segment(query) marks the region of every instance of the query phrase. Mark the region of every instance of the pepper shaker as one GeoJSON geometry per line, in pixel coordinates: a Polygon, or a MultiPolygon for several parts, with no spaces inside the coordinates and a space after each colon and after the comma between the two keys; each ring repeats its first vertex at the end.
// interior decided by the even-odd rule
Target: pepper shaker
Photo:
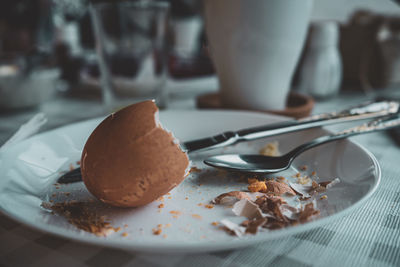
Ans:
{"type": "Polygon", "coordinates": [[[297,90],[303,93],[309,94],[318,99],[326,98],[335,95],[339,92],[342,79],[342,64],[338,46],[339,34],[338,24],[333,21],[321,21],[310,24],[309,35],[302,62],[300,62],[297,79],[297,90]]]}

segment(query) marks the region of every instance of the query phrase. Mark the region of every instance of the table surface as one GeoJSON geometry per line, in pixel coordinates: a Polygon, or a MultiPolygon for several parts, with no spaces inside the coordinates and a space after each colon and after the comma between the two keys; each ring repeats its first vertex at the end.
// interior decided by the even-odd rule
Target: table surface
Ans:
{"type": "MultiPolygon", "coordinates": [[[[238,250],[188,255],[157,255],[131,252],[83,244],[36,231],[20,224],[0,214],[0,266],[181,266],[353,266],[400,266],[400,184],[398,180],[400,175],[399,162],[400,150],[386,133],[381,132],[356,137],[352,139],[365,146],[376,156],[382,168],[382,182],[375,194],[357,211],[342,218],[331,224],[289,237],[238,250]]],[[[42,131],[104,114],[101,104],[98,100],[60,96],[35,109],[22,111],[15,113],[0,113],[0,144],[4,143],[21,125],[38,112],[44,112],[48,118],[48,123],[43,127],[42,131]]],[[[400,88],[371,93],[367,95],[362,93],[345,93],[327,100],[317,102],[313,113],[336,110],[370,99],[378,95],[400,97],[400,88]]],[[[195,109],[195,95],[205,92],[215,90],[216,83],[212,82],[206,91],[203,87],[188,89],[183,87],[171,93],[169,109],[195,109]]],[[[331,129],[344,129],[340,126],[330,126],[331,129]]]]}

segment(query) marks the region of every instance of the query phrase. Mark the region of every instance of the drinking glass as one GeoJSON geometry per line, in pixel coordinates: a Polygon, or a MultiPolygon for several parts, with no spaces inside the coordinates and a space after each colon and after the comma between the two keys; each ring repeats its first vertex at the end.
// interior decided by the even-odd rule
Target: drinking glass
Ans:
{"type": "Polygon", "coordinates": [[[148,1],[136,1],[134,2],[113,2],[93,4],[90,8],[96,39],[96,49],[100,74],[103,101],[107,109],[111,111],[133,103],[149,99],[154,99],[159,107],[165,107],[167,102],[165,88],[167,70],[166,59],[166,35],[169,7],[168,2],[148,1]]]}

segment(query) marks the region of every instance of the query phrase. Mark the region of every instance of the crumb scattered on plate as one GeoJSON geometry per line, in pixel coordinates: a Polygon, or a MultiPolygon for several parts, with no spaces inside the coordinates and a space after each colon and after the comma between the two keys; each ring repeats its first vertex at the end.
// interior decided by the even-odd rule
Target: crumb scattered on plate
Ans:
{"type": "Polygon", "coordinates": [[[53,212],[54,213],[64,217],[68,220],[68,222],[80,229],[98,236],[107,236],[111,234],[120,230],[119,226],[116,228],[112,227],[110,223],[105,220],[104,216],[100,216],[92,209],[90,207],[87,202],[81,202],[69,201],[71,202],[66,202],[51,204],[53,203],[43,202],[42,207],[53,212]]]}
{"type": "Polygon", "coordinates": [[[269,156],[279,156],[280,154],[279,147],[279,143],[276,141],[268,143],[265,146],[260,149],[259,153],[260,155],[269,156]]]}

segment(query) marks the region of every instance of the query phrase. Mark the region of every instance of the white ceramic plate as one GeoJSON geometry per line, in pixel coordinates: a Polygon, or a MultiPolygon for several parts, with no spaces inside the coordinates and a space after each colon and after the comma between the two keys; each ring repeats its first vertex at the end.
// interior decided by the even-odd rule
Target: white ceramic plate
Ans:
{"type": "MultiPolygon", "coordinates": [[[[362,147],[348,140],[339,141],[310,150],[296,159],[292,169],[280,174],[289,177],[296,172],[296,167],[308,165],[308,172],[316,171],[321,180],[329,180],[338,177],[343,181],[328,191],[328,200],[320,200],[317,205],[321,210],[321,216],[313,221],[302,225],[250,235],[243,238],[232,237],[210,223],[226,218],[236,221],[245,219],[234,216],[231,210],[220,206],[208,209],[198,203],[207,204],[210,200],[222,193],[233,190],[246,189],[247,185],[233,173],[224,174],[205,167],[202,162],[205,156],[220,153],[256,153],[264,144],[273,140],[279,140],[281,152],[285,152],[302,143],[327,132],[322,129],[309,130],[236,145],[228,148],[189,155],[193,164],[204,170],[199,173],[193,173],[181,184],[164,197],[164,208],[158,209],[160,202],[156,201],[144,207],[133,209],[117,209],[94,202],[100,214],[104,214],[114,227],[120,226],[124,229],[107,237],[101,237],[79,230],[67,222],[63,217],[51,214],[41,207],[42,202],[53,198],[57,201],[68,199],[91,199],[82,182],[63,186],[58,190],[54,184],[61,172],[68,170],[70,165],[76,165],[85,141],[100,119],[95,119],[59,128],[30,138],[4,151],[0,156],[0,210],[20,222],[43,231],[75,240],[101,245],[139,251],[164,252],[201,252],[237,248],[283,237],[329,223],[355,209],[372,194],[379,184],[380,176],[380,168],[374,156],[362,147]],[[152,230],[159,224],[171,224],[161,235],[153,235],[152,230]],[[174,218],[170,211],[178,211],[182,214],[174,218]],[[129,236],[123,237],[121,232],[127,232],[129,236]],[[68,197],[65,192],[71,193],[68,197]]],[[[265,124],[283,120],[285,118],[258,113],[221,111],[167,111],[160,114],[162,124],[183,141],[213,135],[224,131],[265,124]]]]}

